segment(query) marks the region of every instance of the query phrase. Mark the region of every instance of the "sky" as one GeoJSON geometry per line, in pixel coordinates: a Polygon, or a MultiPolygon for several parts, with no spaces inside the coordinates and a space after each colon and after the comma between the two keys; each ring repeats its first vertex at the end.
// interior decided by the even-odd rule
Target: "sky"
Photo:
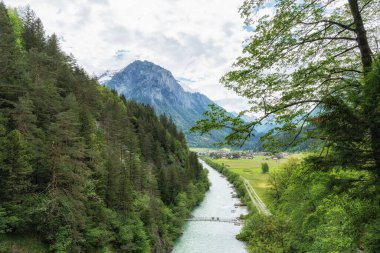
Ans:
{"type": "Polygon", "coordinates": [[[20,7],[29,5],[41,19],[48,34],[56,33],[60,39],[61,46],[66,53],[72,53],[79,64],[90,74],[98,75],[108,70],[119,70],[135,60],[147,60],[155,63],[169,70],[182,85],[188,89],[201,92],[213,100],[218,101],[229,111],[239,111],[246,108],[246,101],[240,98],[233,92],[228,90],[219,84],[219,80],[231,67],[235,59],[241,54],[243,42],[249,37],[249,30],[244,28],[244,24],[238,10],[244,0],[28,0],[4,0],[6,5],[12,7],[20,7]]]}

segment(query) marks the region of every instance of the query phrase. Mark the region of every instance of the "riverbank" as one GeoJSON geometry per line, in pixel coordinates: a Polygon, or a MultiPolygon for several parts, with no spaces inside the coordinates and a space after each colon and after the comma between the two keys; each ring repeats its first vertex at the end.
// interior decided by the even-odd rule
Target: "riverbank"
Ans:
{"type": "Polygon", "coordinates": [[[231,252],[238,253],[246,253],[245,244],[235,238],[240,232],[243,226],[223,221],[235,220],[241,216],[245,216],[248,212],[247,208],[241,206],[241,203],[237,197],[238,193],[234,189],[232,184],[227,181],[225,177],[204,162],[202,162],[203,167],[208,170],[209,179],[211,186],[202,203],[191,213],[194,218],[201,217],[209,219],[202,221],[196,219],[187,222],[182,236],[176,242],[172,253],[201,253],[205,252],[212,253],[227,253],[231,252]],[[213,216],[215,220],[210,220],[213,216]]]}
{"type": "MultiPolygon", "coordinates": [[[[273,177],[273,190],[268,198],[273,215],[266,216],[259,213],[254,207],[245,218],[244,225],[237,238],[247,243],[248,252],[287,252],[291,251],[300,252],[358,252],[362,249],[366,249],[365,252],[377,252],[378,246],[377,231],[378,197],[378,191],[373,185],[374,179],[367,172],[345,171],[334,171],[328,172],[312,170],[309,164],[301,160],[289,159],[273,177]],[[354,199],[353,196],[360,196],[364,191],[368,192],[367,196],[354,199]],[[349,183],[350,191],[342,191],[348,184],[349,183]],[[331,185],[336,185],[332,189],[331,185]]],[[[214,167],[219,168],[231,179],[236,181],[236,185],[241,185],[242,176],[235,173],[231,168],[219,164],[214,167]]],[[[208,162],[214,165],[213,161],[208,162]]]]}
{"type": "Polygon", "coordinates": [[[212,161],[211,159],[203,158],[204,162],[211,167],[220,173],[224,176],[225,176],[228,182],[231,183],[236,191],[237,195],[241,201],[245,206],[247,206],[248,210],[251,211],[255,208],[251,200],[247,190],[245,186],[244,181],[238,174],[232,172],[225,167],[219,164],[212,161]]]}

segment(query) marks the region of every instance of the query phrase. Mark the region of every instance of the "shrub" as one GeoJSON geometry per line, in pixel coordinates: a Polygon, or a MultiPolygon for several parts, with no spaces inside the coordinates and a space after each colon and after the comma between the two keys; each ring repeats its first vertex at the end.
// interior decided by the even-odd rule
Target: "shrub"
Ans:
{"type": "Polygon", "coordinates": [[[266,163],[262,163],[261,168],[262,169],[262,173],[268,173],[269,171],[269,165],[266,163]]]}

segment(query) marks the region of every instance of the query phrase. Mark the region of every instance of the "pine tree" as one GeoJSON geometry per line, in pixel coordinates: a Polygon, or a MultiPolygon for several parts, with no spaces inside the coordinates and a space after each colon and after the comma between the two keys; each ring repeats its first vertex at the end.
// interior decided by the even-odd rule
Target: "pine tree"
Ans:
{"type": "Polygon", "coordinates": [[[19,98],[18,102],[15,107],[12,111],[12,119],[16,128],[20,131],[27,143],[27,148],[28,152],[31,156],[30,163],[33,168],[32,178],[32,182],[36,184],[44,182],[47,182],[47,174],[45,168],[46,155],[45,154],[46,146],[44,143],[45,135],[41,128],[37,127],[37,117],[35,113],[34,114],[35,108],[33,102],[31,99],[29,94],[19,98]]]}
{"type": "Polygon", "coordinates": [[[5,201],[15,200],[21,197],[26,192],[30,185],[29,175],[32,173],[32,169],[29,163],[30,158],[27,152],[26,143],[20,131],[16,130],[13,130],[6,135],[6,136],[2,138],[1,148],[2,158],[0,169],[0,176],[1,180],[0,189],[0,200],[5,201]]]}
{"type": "Polygon", "coordinates": [[[50,130],[51,142],[50,155],[51,187],[52,191],[61,190],[71,195],[76,198],[83,198],[83,183],[88,175],[89,172],[87,167],[84,162],[85,146],[83,139],[80,135],[80,127],[78,105],[74,95],[69,95],[65,100],[67,110],[56,115],[56,121],[51,125],[50,130]]]}
{"type": "Polygon", "coordinates": [[[24,77],[23,70],[20,61],[20,53],[16,45],[16,41],[13,29],[8,16],[7,10],[2,2],[0,2],[0,108],[9,107],[13,107],[15,102],[20,94],[24,92],[26,87],[22,86],[22,81],[24,77]]]}
{"type": "Polygon", "coordinates": [[[52,35],[48,37],[46,44],[46,48],[45,50],[48,55],[56,57],[59,59],[62,54],[62,53],[59,46],[59,42],[58,38],[56,34],[52,34],[52,35]]]}
{"type": "Polygon", "coordinates": [[[43,50],[45,46],[46,41],[45,40],[45,33],[41,20],[37,18],[33,10],[32,10],[28,5],[24,11],[22,19],[23,21],[24,26],[23,33],[23,37],[25,45],[25,49],[28,51],[33,48],[37,49],[39,51],[43,50]]]}

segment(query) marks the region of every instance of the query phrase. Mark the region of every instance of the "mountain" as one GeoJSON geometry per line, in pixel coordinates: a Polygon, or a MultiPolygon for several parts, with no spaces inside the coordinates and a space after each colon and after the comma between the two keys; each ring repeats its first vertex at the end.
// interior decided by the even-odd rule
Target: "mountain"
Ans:
{"type": "MultiPolygon", "coordinates": [[[[229,98],[225,99],[215,100],[214,102],[227,110],[235,117],[239,115],[239,112],[245,110],[250,107],[247,99],[241,98],[229,98]]],[[[262,134],[266,133],[270,130],[278,125],[273,122],[274,118],[263,119],[262,124],[258,125],[255,127],[255,131],[262,134]]],[[[257,120],[257,117],[245,114],[240,118],[244,121],[247,122],[251,122],[257,120]]]]}
{"type": "MultiPolygon", "coordinates": [[[[276,127],[279,126],[279,125],[273,122],[275,120],[272,118],[266,118],[268,119],[264,119],[260,125],[255,126],[255,128],[256,132],[261,133],[263,134],[276,127]]],[[[253,116],[245,115],[240,118],[246,122],[251,122],[257,120],[257,118],[253,116]]]]}
{"type": "Polygon", "coordinates": [[[111,78],[112,80],[113,75],[115,75],[117,71],[114,71],[108,70],[106,71],[97,77],[97,78],[100,83],[104,83],[110,80],[111,78]]]}
{"type": "MultiPolygon", "coordinates": [[[[158,114],[165,114],[171,117],[175,124],[183,131],[190,146],[195,147],[210,147],[215,143],[221,141],[228,133],[222,130],[213,132],[209,135],[200,136],[189,132],[189,130],[195,123],[195,122],[203,117],[203,113],[208,109],[208,104],[215,104],[208,97],[198,92],[186,92],[174,77],[171,72],[153,63],[146,61],[136,61],[121,70],[113,74],[111,78],[105,78],[105,81],[99,80],[102,84],[112,89],[116,90],[119,94],[123,94],[128,99],[150,105],[155,109],[158,114]]],[[[108,73],[101,77],[110,76],[108,73]]]]}

